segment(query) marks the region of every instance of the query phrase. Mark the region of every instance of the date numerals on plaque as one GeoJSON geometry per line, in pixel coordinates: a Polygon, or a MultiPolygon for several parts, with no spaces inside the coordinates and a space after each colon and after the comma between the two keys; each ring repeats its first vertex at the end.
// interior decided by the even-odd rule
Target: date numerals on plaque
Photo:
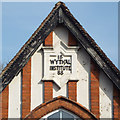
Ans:
{"type": "Polygon", "coordinates": [[[63,71],[57,71],[58,76],[59,75],[63,75],[63,71]]]}

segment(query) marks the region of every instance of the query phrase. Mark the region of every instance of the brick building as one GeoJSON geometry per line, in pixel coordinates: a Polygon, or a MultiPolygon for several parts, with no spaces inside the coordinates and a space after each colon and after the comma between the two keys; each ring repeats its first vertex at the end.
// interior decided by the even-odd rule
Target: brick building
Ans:
{"type": "Polygon", "coordinates": [[[0,118],[34,118],[38,119],[43,118],[43,119],[48,118],[66,118],[64,119],[70,118],[74,119],[76,118],[83,119],[90,118],[94,120],[101,118],[115,118],[120,119],[120,72],[90,36],[83,28],[73,16],[63,2],[58,2],[50,13],[30,38],[24,45],[16,55],[9,63],[2,72],[0,76],[1,80],[0,89],[0,118]]]}

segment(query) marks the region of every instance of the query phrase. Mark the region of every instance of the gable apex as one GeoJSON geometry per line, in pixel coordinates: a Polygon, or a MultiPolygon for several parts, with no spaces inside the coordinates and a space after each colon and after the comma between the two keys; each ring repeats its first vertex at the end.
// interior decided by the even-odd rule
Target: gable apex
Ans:
{"type": "Polygon", "coordinates": [[[68,8],[66,7],[64,3],[60,1],[61,2],[56,3],[55,7],[53,9],[50,13],[30,38],[24,45],[16,55],[9,63],[5,68],[0,75],[0,79],[2,82],[2,84],[0,86],[0,92],[4,90],[4,89],[12,80],[22,69],[28,61],[38,48],[43,42],[46,38],[54,29],[58,24],[63,24],[75,37],[78,41],[88,53],[92,58],[106,74],[116,86],[120,89],[120,72],[117,68],[110,60],[95,42],[91,37],[84,29],[80,24],[74,17],[70,12],[68,8]]]}

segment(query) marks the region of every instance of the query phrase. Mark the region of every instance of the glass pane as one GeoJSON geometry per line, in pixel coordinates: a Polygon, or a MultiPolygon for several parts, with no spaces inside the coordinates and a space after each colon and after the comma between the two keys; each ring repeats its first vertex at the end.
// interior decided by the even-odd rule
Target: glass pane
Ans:
{"type": "Polygon", "coordinates": [[[60,112],[57,112],[53,114],[48,117],[47,120],[60,120],[60,112]]]}
{"type": "Polygon", "coordinates": [[[74,120],[74,116],[73,116],[70,114],[66,112],[62,111],[62,117],[63,119],[61,120],[74,120]]]}

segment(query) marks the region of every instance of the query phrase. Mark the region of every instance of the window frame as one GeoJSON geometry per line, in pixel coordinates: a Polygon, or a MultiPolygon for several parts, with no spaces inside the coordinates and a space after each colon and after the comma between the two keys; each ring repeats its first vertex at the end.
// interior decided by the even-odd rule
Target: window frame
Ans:
{"type": "Polygon", "coordinates": [[[81,120],[82,120],[82,119],[78,117],[78,116],[71,112],[67,110],[61,108],[59,109],[58,109],[49,113],[41,118],[40,120],[47,120],[47,118],[53,114],[58,113],[56,112],[60,112],[60,120],[64,119],[62,113],[62,111],[69,114],[74,117],[73,119],[75,120],[79,118],[81,120]]]}

